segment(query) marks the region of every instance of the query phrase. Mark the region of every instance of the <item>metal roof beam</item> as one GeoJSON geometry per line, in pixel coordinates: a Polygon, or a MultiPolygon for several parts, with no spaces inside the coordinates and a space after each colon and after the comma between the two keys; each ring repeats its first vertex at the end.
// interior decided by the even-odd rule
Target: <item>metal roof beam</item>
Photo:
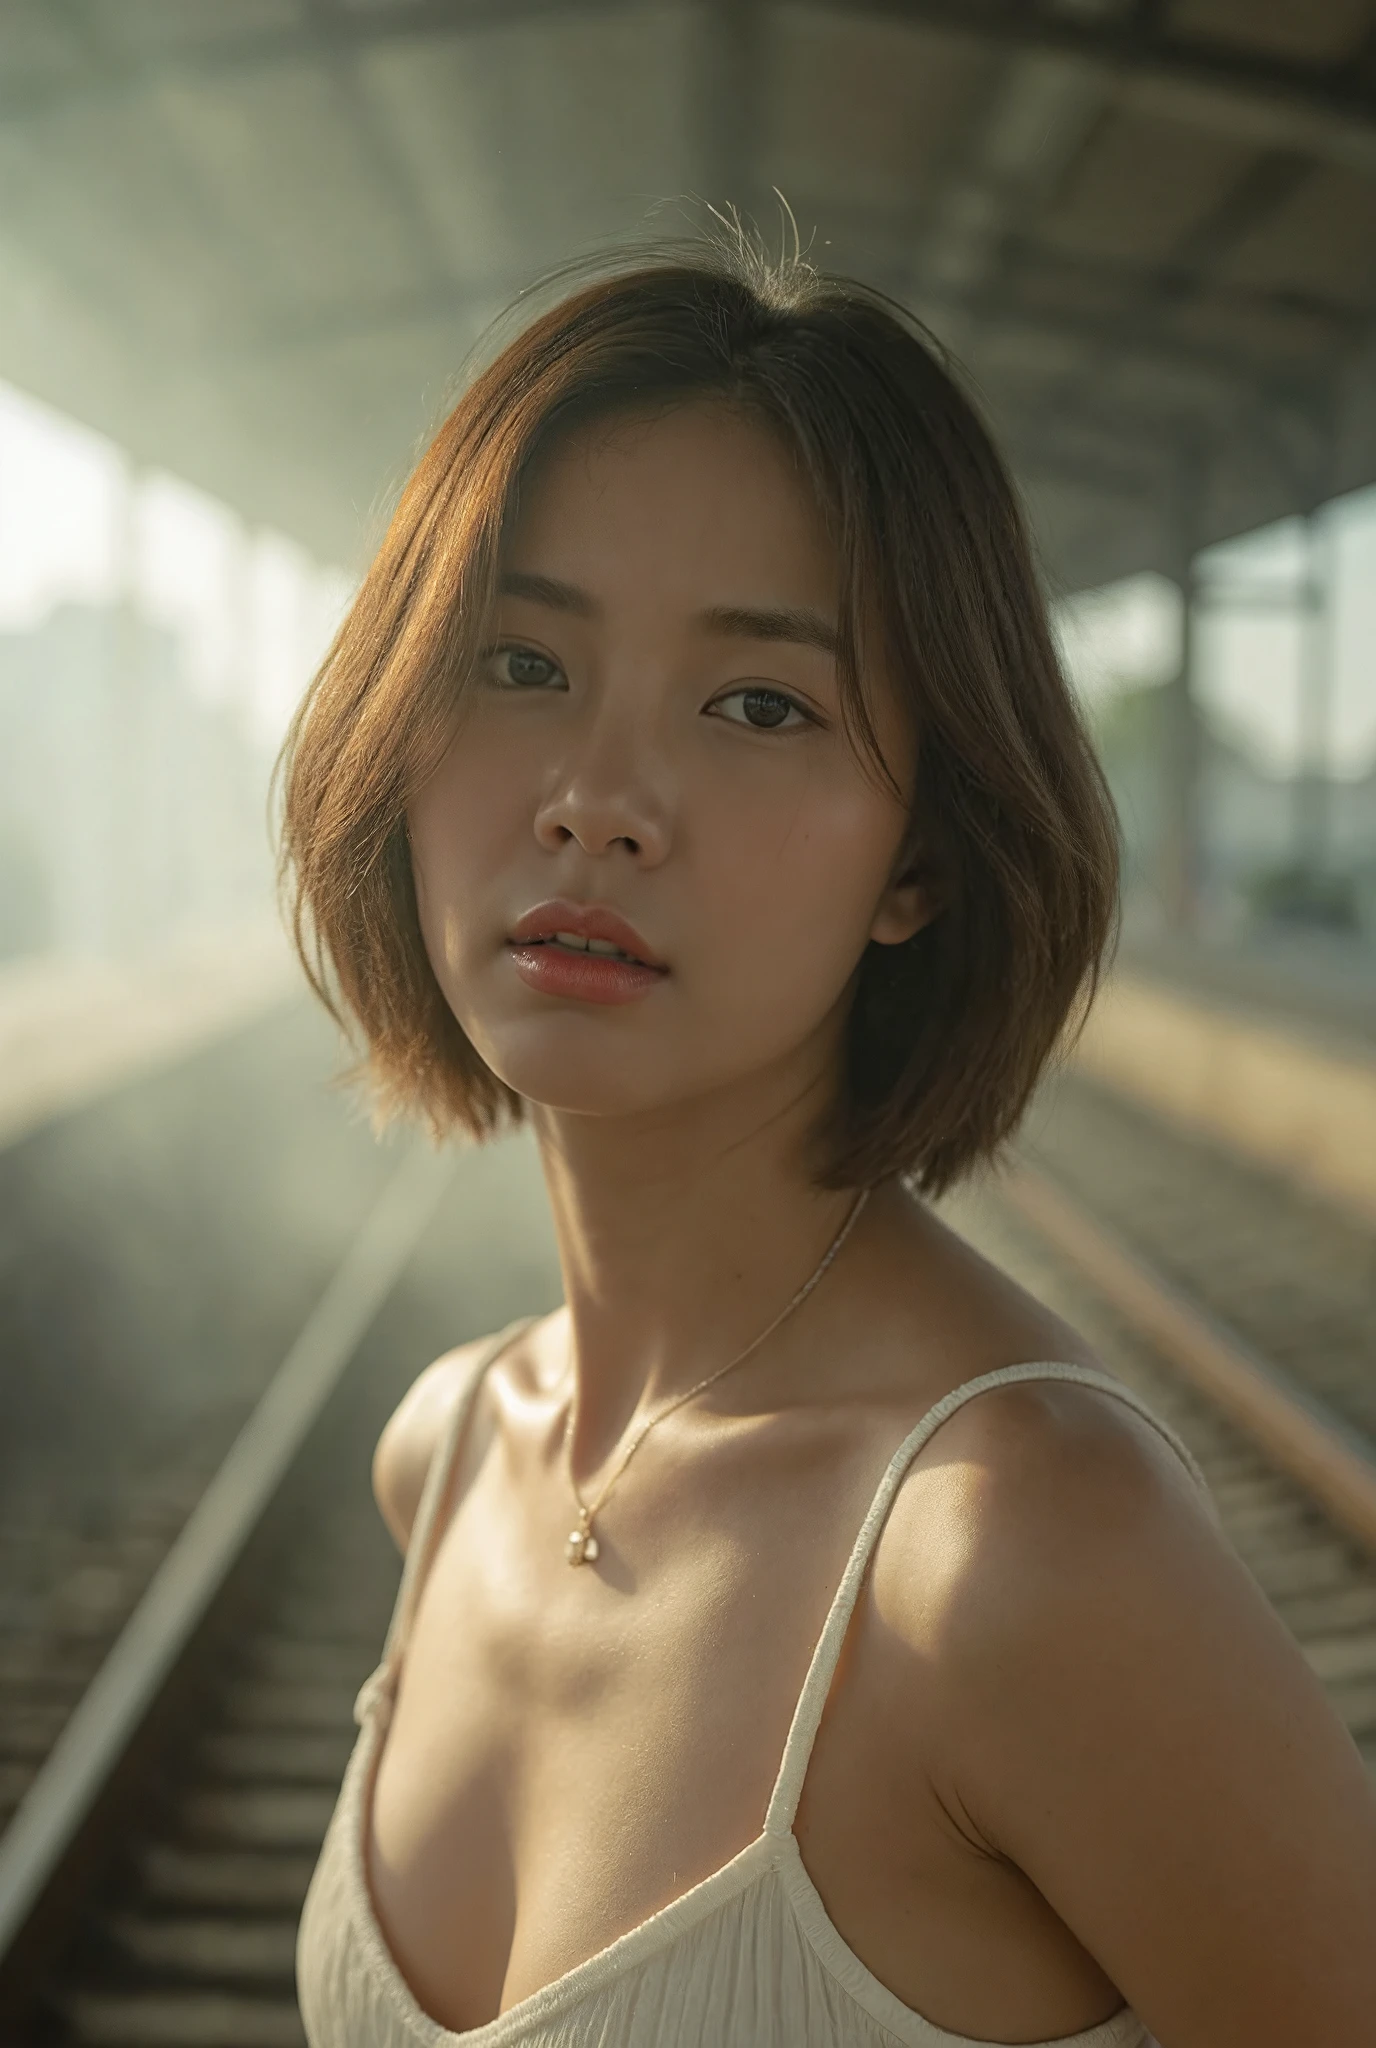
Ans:
{"type": "MultiPolygon", "coordinates": [[[[213,179],[195,148],[165,120],[155,120],[145,126],[144,138],[149,148],[160,156],[166,178],[174,188],[187,220],[199,235],[233,255],[251,292],[258,282],[258,250],[222,204],[213,179]]],[[[54,10],[64,21],[71,39],[94,74],[115,61],[108,22],[95,0],[54,0],[54,10]]],[[[136,304],[126,300],[120,309],[121,316],[136,329],[143,327],[136,304]]],[[[99,290],[87,280],[87,289],[99,290]]]]}
{"type": "MultiPolygon", "coordinates": [[[[420,0],[383,0],[369,9],[333,9],[327,20],[305,14],[295,25],[216,35],[197,45],[185,41],[138,53],[110,51],[99,65],[88,63],[64,77],[48,79],[11,75],[0,84],[0,119],[17,122],[41,119],[48,111],[77,104],[135,98],[162,83],[209,82],[242,71],[253,71],[300,59],[319,59],[327,49],[345,56],[385,42],[477,32],[568,15],[568,0],[420,0]]],[[[592,0],[583,12],[630,12],[636,0],[592,0]]]]}
{"type": "Polygon", "coordinates": [[[1237,135],[1259,147],[1285,148],[1339,163],[1367,177],[1376,177],[1376,93],[1355,66],[1307,67],[1218,41],[1174,34],[1162,28],[1158,10],[1135,10],[1130,16],[1089,19],[1011,0],[838,0],[848,16],[866,15],[939,30],[953,39],[1015,51],[1053,53],[1095,70],[1123,96],[1183,122],[1237,135]]]}
{"type": "Polygon", "coordinates": [[[968,293],[978,290],[998,268],[1004,243],[1048,202],[1101,117],[1105,98],[1103,82],[1080,67],[1016,53],[999,67],[977,113],[967,120],[924,209],[927,219],[914,244],[914,269],[925,285],[968,293]]]}
{"type": "MultiPolygon", "coordinates": [[[[1246,350],[1171,333],[1159,321],[1145,322],[1140,311],[1160,286],[1160,273],[1134,266],[1084,261],[1016,235],[1006,244],[1006,261],[971,291],[956,291],[912,277],[902,227],[885,221],[881,236],[870,230],[871,253],[863,270],[936,326],[945,340],[949,322],[963,320],[966,346],[975,347],[990,327],[1009,326],[1088,350],[1111,348],[1119,361],[1209,381],[1219,391],[1242,388],[1279,405],[1305,398],[1326,375],[1336,374],[1369,329],[1369,319],[1334,307],[1232,287],[1208,291],[1197,304],[1261,329],[1267,320],[1300,317],[1322,321],[1324,337],[1307,347],[1304,367],[1264,359],[1264,345],[1246,350]],[[1084,304],[1029,302],[1028,289],[1102,299],[1106,278],[1111,280],[1115,298],[1128,301],[1096,313],[1084,304]]],[[[859,258],[866,239],[864,222],[829,207],[824,219],[834,238],[840,229],[859,258]]]]}
{"type": "MultiPolygon", "coordinates": [[[[1260,147],[1283,147],[1344,164],[1366,176],[1376,176],[1376,93],[1359,64],[1308,68],[1219,41],[1173,34],[1162,25],[1160,8],[1140,5],[1128,13],[1088,18],[1014,0],[808,0],[808,4],[849,19],[867,15],[937,30],[954,39],[1016,51],[1055,54],[1096,71],[1118,91],[1175,118],[1240,135],[1260,147]]],[[[11,77],[0,89],[0,119],[38,119],[53,105],[136,94],[162,79],[205,78],[319,54],[319,27],[304,21],[298,26],[216,37],[198,48],[183,45],[82,70],[64,79],[11,77]]],[[[338,48],[504,27],[569,14],[569,0],[388,0],[386,4],[337,12],[329,36],[338,48]]],[[[583,13],[630,12],[636,0],[586,0],[583,13]]]]}
{"type": "MultiPolygon", "coordinates": [[[[1215,238],[1215,255],[1227,232],[1238,233],[1243,197],[1250,208],[1276,203],[1267,168],[1208,214],[1197,243],[1191,237],[1170,256],[1151,264],[1100,254],[1088,259],[1038,237],[1037,220],[1013,223],[1003,240],[1003,262],[985,266],[983,278],[972,292],[955,289],[942,279],[915,276],[914,266],[934,217],[931,207],[869,206],[826,199],[796,201],[806,246],[815,252],[821,236],[843,254],[838,261],[888,280],[887,288],[902,298],[919,299],[948,317],[969,301],[983,303],[991,289],[1001,293],[1039,279],[1055,288],[1068,287],[1080,301],[1103,301],[1109,288],[1117,300],[1126,292],[1135,308],[1166,287],[1204,288],[1198,305],[1248,324],[1256,332],[1269,321],[1292,322],[1296,317],[1321,325],[1326,338],[1317,345],[1335,359],[1370,331],[1371,317],[1367,310],[1296,290],[1274,291],[1219,281],[1199,270],[1205,257],[1204,232],[1215,238]],[[1229,223],[1221,218],[1223,207],[1239,209],[1229,223]]],[[[1225,350],[1203,343],[1163,338],[1166,347],[1224,366],[1225,350]]],[[[1085,311],[1082,307],[1066,317],[1103,339],[1108,320],[1085,311]]],[[[1142,330],[1123,319],[1121,339],[1129,346],[1142,330]]],[[[1226,364],[1237,360],[1229,349],[1226,364]]]]}
{"type": "MultiPolygon", "coordinates": [[[[1241,237],[1270,215],[1312,170],[1311,161],[1291,151],[1267,150],[1257,156],[1247,174],[1210,209],[1174,251],[1169,262],[1148,275],[1104,326],[1103,335],[1086,363],[1052,381],[1052,403],[1059,390],[1078,402],[1088,384],[1100,383],[1121,369],[1123,355],[1137,342],[1155,343],[1179,308],[1203,301],[1211,273],[1241,237]]],[[[1303,400],[1291,387],[1288,403],[1282,393],[1266,394],[1256,387],[1233,396],[1233,403],[1219,418],[1248,424],[1252,432],[1267,439],[1276,455],[1284,457],[1285,429],[1296,426],[1311,438],[1319,415],[1326,417],[1330,400],[1328,390],[1341,366],[1341,348],[1325,364],[1314,364],[1303,400]]],[[[1345,337],[1350,351],[1351,331],[1345,337]]]]}
{"type": "Polygon", "coordinates": [[[391,125],[366,89],[359,74],[357,47],[339,32],[348,19],[337,0],[304,0],[302,17],[311,46],[321,60],[353,132],[365,152],[373,174],[405,236],[412,259],[421,274],[438,283],[453,276],[421,194],[397,144],[391,125]]]}

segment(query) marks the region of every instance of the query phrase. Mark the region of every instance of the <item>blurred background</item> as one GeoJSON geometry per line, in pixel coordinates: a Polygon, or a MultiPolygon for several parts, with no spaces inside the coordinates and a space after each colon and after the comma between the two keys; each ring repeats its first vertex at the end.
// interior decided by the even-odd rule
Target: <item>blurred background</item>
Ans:
{"type": "MultiPolygon", "coordinates": [[[[0,0],[0,1829],[34,1790],[86,1690],[318,1305],[392,1229],[398,1252],[378,1309],[333,1343],[329,1401],[362,1417],[327,1490],[363,1528],[370,1430],[418,1368],[444,1346],[559,1299],[530,1148],[459,1158],[424,1196],[407,1140],[379,1144],[337,1087],[338,1041],[301,994],[274,912],[267,778],[287,720],[489,323],[549,265],[738,208],[770,244],[879,285],[914,308],[963,361],[1028,500],[1069,670],[1091,718],[1122,816],[1127,884],[1120,966],[1076,1056],[1036,1108],[1016,1177],[953,1208],[963,1228],[1086,1327],[1212,1457],[1254,1562],[1370,1758],[1376,1756],[1376,1253],[1376,0],[170,0],[0,0]],[[1371,1543],[1286,1468],[1285,1431],[1217,1420],[1205,1380],[1127,1307],[1063,1204],[1100,1219],[1160,1285],[1203,1313],[1347,1448],[1371,1543]]],[[[257,1741],[160,1826],[136,1924],[99,1910],[31,2039],[297,2041],[283,1926],[330,1799],[349,1684],[340,1679],[311,1768],[263,1708],[257,1741]],[[278,1891],[221,1894],[189,1855],[277,1856],[278,1891]],[[222,2024],[173,1932],[195,1899],[222,2024]],[[299,1805],[225,1798],[275,1758],[299,1805]]],[[[366,1670],[395,1563],[354,1534],[374,1578],[354,1647],[366,1670]]],[[[6,1874],[29,1902],[45,1883],[0,1838],[0,1995],[6,1874]]],[[[267,1476],[239,1531],[245,1556],[278,1482],[267,1476]]]]}

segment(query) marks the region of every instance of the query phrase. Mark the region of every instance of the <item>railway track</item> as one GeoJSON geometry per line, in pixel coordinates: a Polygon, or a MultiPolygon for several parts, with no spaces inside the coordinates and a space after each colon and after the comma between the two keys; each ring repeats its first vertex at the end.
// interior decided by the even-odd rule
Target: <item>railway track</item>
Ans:
{"type": "Polygon", "coordinates": [[[1222,1146],[1180,1131],[1070,1072],[1048,1091],[1031,1123],[1029,1153],[1076,1202],[1114,1227],[1173,1283],[1367,1438],[1376,1441],[1376,1232],[1330,1203],[1229,1153],[1222,1146]]]}
{"type": "MultiPolygon", "coordinates": [[[[390,1160],[344,1115],[324,1085],[333,1052],[327,1032],[302,1003],[106,1095],[15,1143],[0,1110],[0,1832],[186,1522],[389,1174],[390,1160]]],[[[0,1096],[20,1083],[3,1076],[0,1096]]]]}
{"type": "Polygon", "coordinates": [[[95,1601],[85,1642],[52,1625],[30,1642],[16,1629],[2,1678],[4,1741],[20,1756],[21,1795],[0,1838],[0,2043],[18,2048],[50,2043],[235,2044],[239,2048],[301,2039],[290,1972],[296,1918],[348,1749],[353,1697],[375,1656],[399,1575],[394,1553],[369,1506],[366,1479],[379,1391],[340,1387],[364,1336],[414,1254],[451,1175],[447,1164],[414,1152],[398,1168],[253,1413],[169,1544],[166,1527],[146,1532],[159,1557],[137,1559],[146,1584],[112,1643],[107,1618],[128,1592],[107,1552],[118,1595],[95,1601]]]}
{"type": "Polygon", "coordinates": [[[157,1806],[119,1857],[48,1990],[29,2040],[87,2044],[95,2048],[296,2048],[304,2041],[293,1991],[296,1923],[354,1733],[352,1701],[376,1659],[398,1580],[396,1553],[377,1521],[354,1505],[339,1511],[302,1514],[285,1549],[289,1562],[217,1660],[197,1721],[157,1806]]]}
{"type": "Polygon", "coordinates": [[[151,1476],[135,1497],[81,1504],[61,1500],[41,1483],[14,1490],[6,1501],[0,1536],[0,1832],[14,1812],[205,1485],[206,1473],[181,1461],[151,1476]]]}
{"type": "MultiPolygon", "coordinates": [[[[198,1680],[164,1724],[161,1761],[140,1801],[92,1862],[82,1812],[100,1812],[101,1775],[88,1766],[49,1845],[47,1874],[33,1896],[68,1888],[62,1943],[13,1949],[6,2048],[269,2048],[303,2042],[292,1986],[296,1919],[351,1742],[353,1697],[377,1655],[397,1580],[397,1562],[365,1496],[335,1499],[304,1471],[277,1537],[259,1547],[229,1620],[198,1658],[198,1680]]],[[[1109,1367],[1138,1389],[1188,1442],[1208,1476],[1231,1540],[1296,1638],[1376,1777],[1376,1550],[1328,1506],[1269,1450],[1171,1360],[1168,1323],[1145,1335],[1144,1297],[1117,1292],[1083,1249],[1107,1220],[1137,1255],[1138,1279],[1189,1317],[1202,1301],[1212,1333],[1247,1365],[1285,1364],[1270,1391],[1295,1425],[1330,1424],[1356,1463],[1357,1491],[1376,1492],[1365,1427],[1376,1366],[1367,1337],[1376,1289],[1376,1253],[1360,1233],[1297,1197],[1093,1094],[1063,1099],[1036,1127],[1038,1171],[961,1194],[947,1206],[955,1225],[1092,1337],[1109,1367]],[[1090,1230],[1078,1254],[1055,1228],[1051,1194],[1090,1230]]],[[[297,1399],[292,1426],[302,1442],[368,1304],[366,1286],[316,1349],[314,1395],[297,1399]]],[[[188,1585],[181,1627],[160,1638],[165,1675],[216,1603],[227,1568],[188,1585]]],[[[15,1825],[0,1840],[0,1957],[23,1917],[5,1913],[6,1858],[15,1825]]],[[[88,1683],[90,1656],[70,1659],[70,1687],[88,1683]]],[[[275,1431],[278,1478],[286,1471],[280,1403],[275,1431]]],[[[363,1434],[349,1454],[366,1471],[363,1434]]],[[[320,1470],[339,1472],[338,1446],[320,1470]]],[[[372,1297],[386,1278],[374,1261],[372,1297]]]]}

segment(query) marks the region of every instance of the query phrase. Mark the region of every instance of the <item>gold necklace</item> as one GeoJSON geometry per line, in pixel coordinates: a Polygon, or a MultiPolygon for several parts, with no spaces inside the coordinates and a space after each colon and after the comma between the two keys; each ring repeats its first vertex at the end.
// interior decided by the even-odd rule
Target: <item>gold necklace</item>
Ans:
{"type": "Polygon", "coordinates": [[[656,1411],[638,1430],[592,1503],[584,1503],[571,1469],[571,1443],[576,1420],[577,1387],[575,1382],[564,1432],[562,1451],[568,1480],[576,1504],[579,1526],[568,1533],[565,1554],[571,1567],[594,1562],[601,1548],[591,1525],[647,1435],[655,1426],[751,1356],[812,1291],[837,1255],[864,1207],[870,1189],[862,1190],[847,1217],[811,1275],[769,1325],[744,1350],[656,1411]]]}

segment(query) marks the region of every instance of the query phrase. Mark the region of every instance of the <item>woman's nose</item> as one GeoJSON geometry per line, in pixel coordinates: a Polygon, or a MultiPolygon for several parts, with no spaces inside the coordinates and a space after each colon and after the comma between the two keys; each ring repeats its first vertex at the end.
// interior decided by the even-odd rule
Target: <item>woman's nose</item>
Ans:
{"type": "Polygon", "coordinates": [[[620,843],[643,863],[656,864],[668,850],[669,808],[663,764],[657,760],[647,736],[605,716],[570,746],[552,776],[536,814],[535,829],[541,844],[554,851],[573,840],[589,856],[601,855],[620,843]]]}

